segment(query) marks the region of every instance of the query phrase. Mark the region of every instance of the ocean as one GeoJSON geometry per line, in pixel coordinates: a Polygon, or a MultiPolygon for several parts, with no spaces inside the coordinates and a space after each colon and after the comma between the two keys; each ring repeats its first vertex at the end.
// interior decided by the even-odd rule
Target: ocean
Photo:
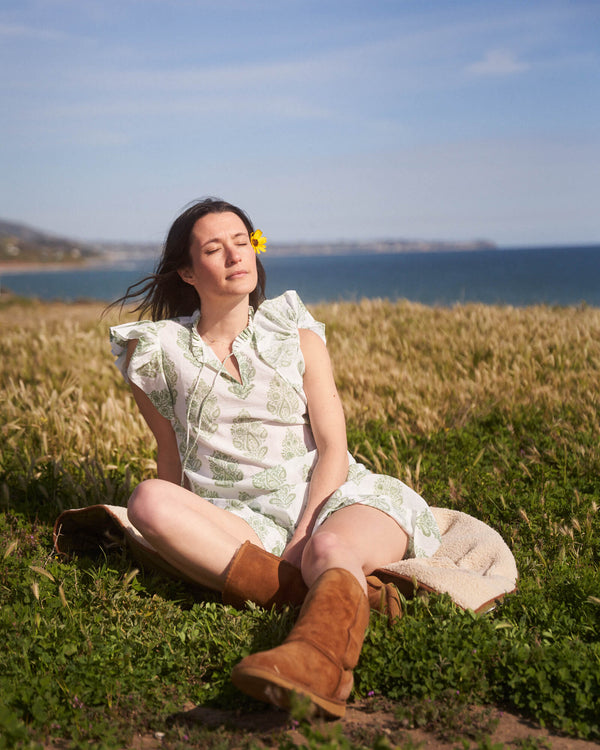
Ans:
{"type": "MultiPolygon", "coordinates": [[[[267,295],[274,296],[288,289],[296,289],[306,303],[345,301],[357,301],[363,298],[405,299],[429,305],[446,306],[471,302],[517,306],[540,304],[566,306],[584,304],[600,307],[600,245],[588,246],[524,248],[460,251],[282,257],[263,255],[261,259],[267,272],[267,295]]],[[[155,259],[124,264],[80,269],[16,272],[0,272],[0,286],[19,295],[49,300],[73,301],[87,299],[110,302],[122,295],[128,286],[152,271],[155,259]]]]}

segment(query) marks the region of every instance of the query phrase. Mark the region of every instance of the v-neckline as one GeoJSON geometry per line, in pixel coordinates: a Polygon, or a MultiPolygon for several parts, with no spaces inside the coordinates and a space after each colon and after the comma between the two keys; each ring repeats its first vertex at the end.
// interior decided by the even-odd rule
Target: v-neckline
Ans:
{"type": "Polygon", "coordinates": [[[245,386],[242,370],[239,364],[239,358],[236,352],[240,342],[251,337],[254,317],[254,310],[249,306],[248,320],[248,324],[235,338],[232,342],[232,351],[221,361],[218,356],[210,344],[203,339],[198,330],[198,324],[202,313],[199,309],[192,318],[192,335],[203,351],[203,357],[205,361],[212,360],[213,366],[217,370],[217,374],[225,377],[240,386],[245,386]],[[228,370],[225,363],[229,359],[235,359],[237,372],[239,375],[239,379],[228,370]]]}

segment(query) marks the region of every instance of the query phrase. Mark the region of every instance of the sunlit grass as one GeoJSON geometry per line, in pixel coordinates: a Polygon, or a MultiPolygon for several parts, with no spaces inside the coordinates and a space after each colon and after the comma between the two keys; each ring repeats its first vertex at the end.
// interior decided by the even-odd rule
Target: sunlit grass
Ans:
{"type": "MultiPolygon", "coordinates": [[[[327,325],[329,348],[347,418],[350,450],[373,469],[400,477],[435,505],[458,508],[481,518],[498,530],[513,549],[520,573],[519,590],[487,618],[473,618],[440,597],[409,602],[405,618],[393,631],[374,618],[356,674],[356,695],[373,693],[400,706],[403,719],[439,713],[451,693],[455,716],[467,702],[502,704],[575,735],[599,739],[600,669],[600,435],[598,385],[600,370],[600,310],[596,308],[501,307],[466,304],[447,309],[374,300],[311,307],[312,312],[327,325]]],[[[103,318],[100,304],[64,305],[0,300],[0,506],[0,574],[1,630],[6,648],[0,660],[0,734],[26,744],[54,736],[73,747],[102,741],[106,747],[123,747],[132,732],[165,731],[164,714],[185,703],[250,706],[229,684],[228,670],[243,652],[279,641],[290,619],[256,611],[239,614],[214,602],[198,602],[184,587],[133,571],[124,555],[62,562],[52,558],[51,523],[61,509],[103,502],[124,504],[133,486],[155,472],[153,440],[113,362],[108,339],[108,326],[119,321],[114,311],[103,318]]],[[[181,739],[181,728],[166,734],[174,748],[181,739]]],[[[243,742],[229,734],[232,746],[243,742]]]]}
{"type": "Polygon", "coordinates": [[[470,419],[496,408],[507,414],[521,406],[541,408],[550,412],[565,402],[572,403],[590,428],[599,426],[597,375],[600,365],[600,312],[599,308],[497,307],[474,304],[443,308],[428,307],[408,302],[395,303],[379,300],[364,300],[359,304],[343,303],[314,308],[315,315],[327,324],[328,342],[348,420],[359,425],[373,419],[407,432],[428,433],[441,428],[460,427],[470,419]]]}
{"type": "MultiPolygon", "coordinates": [[[[535,408],[551,414],[571,405],[581,427],[600,430],[600,401],[597,377],[600,366],[600,308],[494,307],[475,304],[438,309],[410,303],[364,300],[359,303],[342,303],[315,307],[312,312],[327,325],[328,342],[348,423],[360,428],[373,421],[407,434],[428,434],[440,429],[459,428],[493,410],[508,415],[518,408],[535,408]]],[[[21,435],[36,457],[94,456],[107,464],[121,459],[125,447],[130,458],[148,457],[148,433],[110,356],[107,329],[118,320],[115,312],[101,319],[102,307],[95,305],[41,305],[33,303],[22,308],[13,305],[0,308],[3,355],[0,364],[0,376],[5,396],[1,411],[6,437],[21,435]]]]}

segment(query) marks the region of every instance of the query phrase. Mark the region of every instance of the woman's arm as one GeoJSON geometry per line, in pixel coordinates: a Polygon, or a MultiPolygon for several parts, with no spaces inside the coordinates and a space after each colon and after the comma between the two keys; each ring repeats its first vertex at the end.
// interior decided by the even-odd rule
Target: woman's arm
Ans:
{"type": "Polygon", "coordinates": [[[331,494],[346,481],[348,469],[347,438],[344,414],[335,383],[329,355],[325,344],[317,334],[306,329],[300,329],[300,343],[305,363],[304,390],[307,397],[309,418],[317,449],[317,460],[312,473],[307,503],[293,536],[282,557],[299,566],[303,550],[310,536],[315,521],[323,505],[331,494]]]}
{"type": "MultiPolygon", "coordinates": [[[[157,472],[158,478],[172,482],[178,485],[181,483],[181,463],[175,433],[169,420],[160,414],[140,387],[130,382],[132,392],[137,405],[144,419],[155,437],[157,445],[157,472]]],[[[127,367],[137,344],[137,340],[129,340],[127,351],[127,367]]]]}

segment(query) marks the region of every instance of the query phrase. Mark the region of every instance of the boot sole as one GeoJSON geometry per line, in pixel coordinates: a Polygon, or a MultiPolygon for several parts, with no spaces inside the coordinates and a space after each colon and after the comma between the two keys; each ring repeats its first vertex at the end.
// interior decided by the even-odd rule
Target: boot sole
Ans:
{"type": "Polygon", "coordinates": [[[307,688],[286,679],[282,676],[269,671],[250,667],[245,667],[241,669],[234,667],[231,678],[234,685],[243,692],[256,699],[269,703],[287,711],[291,708],[293,694],[303,697],[308,697],[312,704],[314,712],[329,718],[341,718],[345,715],[346,707],[345,702],[333,701],[313,693],[307,688]]]}

